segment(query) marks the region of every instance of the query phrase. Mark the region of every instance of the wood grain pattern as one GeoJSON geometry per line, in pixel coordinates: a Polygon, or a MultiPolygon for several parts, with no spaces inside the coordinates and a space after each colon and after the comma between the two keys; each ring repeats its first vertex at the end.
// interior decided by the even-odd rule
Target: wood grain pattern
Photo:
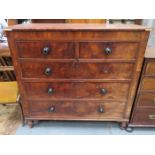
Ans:
{"type": "Polygon", "coordinates": [[[126,101],[127,99],[128,91],[129,87],[129,83],[100,83],[78,82],[62,82],[56,83],[58,82],[40,83],[36,82],[32,83],[25,82],[24,85],[27,96],[27,98],[34,99],[43,99],[56,100],[69,99],[67,98],[74,99],[85,99],[89,100],[93,99],[108,100],[113,100],[126,101]],[[104,95],[101,91],[101,89],[106,89],[107,91],[104,95]],[[48,91],[51,87],[52,91],[53,92],[49,94],[48,91]],[[115,88],[120,88],[119,90],[115,88]]]}
{"type": "Polygon", "coordinates": [[[54,59],[59,58],[63,59],[75,58],[75,50],[74,43],[70,42],[58,42],[40,41],[17,41],[16,44],[18,49],[18,53],[19,57],[24,58],[50,58],[54,59]],[[44,55],[43,50],[45,47],[49,48],[49,53],[47,54],[45,53],[44,55]]]}
{"type": "Polygon", "coordinates": [[[132,59],[136,59],[137,52],[138,48],[138,44],[136,43],[124,43],[120,42],[116,43],[110,42],[89,42],[91,43],[86,42],[82,43],[80,43],[80,58],[88,59],[86,58],[92,59],[96,59],[94,58],[101,59],[121,59],[125,60],[132,59]],[[105,48],[109,48],[113,51],[109,54],[106,54],[105,48]]]}
{"type": "Polygon", "coordinates": [[[86,62],[76,62],[76,60],[72,62],[49,62],[45,61],[41,62],[35,61],[28,61],[22,60],[22,63],[20,63],[22,71],[22,77],[27,78],[41,78],[60,79],[131,79],[134,66],[134,64],[132,63],[123,63],[104,63],[100,62],[96,63],[86,62]],[[49,75],[45,75],[45,73],[44,73],[47,67],[51,68],[51,74],[49,75]]]}
{"type": "Polygon", "coordinates": [[[120,102],[89,102],[84,102],[80,101],[68,102],[59,101],[55,102],[47,101],[31,101],[29,102],[30,106],[31,116],[41,117],[54,119],[72,120],[77,119],[77,120],[81,118],[82,119],[95,119],[99,120],[104,119],[112,119],[121,118],[124,107],[124,103],[120,102]],[[101,105],[104,109],[104,112],[102,113],[99,112],[99,109],[101,105]],[[49,112],[49,110],[52,106],[53,107],[55,108],[54,112],[49,112]]]}

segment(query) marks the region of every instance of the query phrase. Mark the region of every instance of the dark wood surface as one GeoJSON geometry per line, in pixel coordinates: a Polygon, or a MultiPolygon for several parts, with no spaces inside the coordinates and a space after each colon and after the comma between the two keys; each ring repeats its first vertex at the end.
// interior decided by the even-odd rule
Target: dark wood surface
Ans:
{"type": "Polygon", "coordinates": [[[152,59],[146,58],[143,67],[144,65],[142,73],[138,90],[132,113],[131,120],[129,124],[129,126],[131,126],[136,127],[134,126],[141,127],[151,127],[155,126],[155,73],[154,75],[155,69],[155,59],[152,59]]]}
{"type": "Polygon", "coordinates": [[[122,122],[123,126],[128,122],[135,95],[139,77],[141,71],[143,60],[145,50],[149,33],[148,29],[140,26],[122,25],[105,25],[101,24],[97,25],[79,24],[33,24],[29,25],[23,25],[11,27],[6,30],[13,59],[22,100],[22,105],[25,118],[28,122],[28,125],[32,126],[32,120],[88,120],[113,121],[122,122]],[[42,52],[46,46],[50,47],[50,51],[47,55],[42,52]],[[55,113],[49,112],[49,109],[53,110],[53,105],[56,109],[55,113]],[[49,88],[52,88],[53,94],[48,93],[49,88]]]}
{"type": "Polygon", "coordinates": [[[58,58],[60,59],[62,58],[66,59],[75,58],[75,46],[74,42],[58,42],[38,41],[29,41],[25,42],[20,41],[16,43],[18,44],[17,45],[19,57],[24,58],[50,58],[54,59],[58,58]],[[48,54],[44,53],[44,49],[45,47],[49,49],[48,54]]]}
{"type": "Polygon", "coordinates": [[[136,59],[137,52],[138,48],[138,43],[130,43],[124,42],[126,43],[119,42],[115,43],[117,42],[81,42],[79,46],[79,57],[85,59],[116,59],[127,60],[132,59],[130,60],[136,59]],[[107,54],[106,51],[107,48],[109,48],[111,49],[111,53],[107,54]]]}
{"type": "Polygon", "coordinates": [[[123,63],[118,62],[114,63],[113,62],[109,63],[97,62],[76,62],[76,60],[71,62],[60,62],[40,61],[39,62],[34,60],[31,61],[27,60],[22,60],[20,64],[22,71],[22,77],[25,78],[36,78],[65,79],[129,79],[129,81],[132,77],[133,69],[134,69],[134,65],[135,64],[126,62],[128,63],[123,62],[123,63]],[[48,67],[49,69],[50,67],[51,73],[48,75],[45,73],[48,67]]]}
{"type": "Polygon", "coordinates": [[[79,101],[70,102],[68,101],[52,101],[54,102],[46,101],[30,101],[30,115],[33,117],[51,118],[51,119],[56,120],[104,120],[109,119],[113,120],[122,119],[123,112],[125,103],[121,102],[105,102],[79,101]],[[103,112],[99,112],[100,108],[103,108],[103,112]],[[50,111],[50,108],[54,108],[54,111],[50,111]]]}
{"type": "Polygon", "coordinates": [[[45,99],[54,100],[61,99],[59,100],[68,99],[76,99],[95,100],[118,100],[127,101],[128,90],[129,88],[129,83],[114,83],[116,82],[110,83],[105,83],[97,82],[99,83],[91,82],[93,83],[87,82],[58,82],[60,83],[54,82],[43,83],[35,82],[33,83],[25,82],[24,85],[27,96],[27,98],[32,99],[41,99],[39,100],[45,99]],[[48,92],[50,88],[53,91],[50,93],[48,92]],[[102,91],[103,89],[107,91],[104,94],[102,91]],[[119,91],[115,88],[120,88],[119,91]]]}

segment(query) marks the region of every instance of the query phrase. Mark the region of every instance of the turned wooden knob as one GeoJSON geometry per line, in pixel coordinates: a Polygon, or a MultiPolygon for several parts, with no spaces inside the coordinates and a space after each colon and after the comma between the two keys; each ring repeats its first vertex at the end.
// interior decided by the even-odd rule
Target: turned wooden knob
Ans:
{"type": "Polygon", "coordinates": [[[48,88],[47,94],[48,93],[49,94],[53,94],[54,93],[54,89],[52,88],[48,88]]]}
{"type": "Polygon", "coordinates": [[[101,88],[100,91],[101,94],[106,94],[107,93],[107,89],[103,88],[101,88]]]}
{"type": "Polygon", "coordinates": [[[112,53],[112,49],[110,47],[106,47],[104,50],[105,54],[108,55],[112,53]]]}
{"type": "Polygon", "coordinates": [[[51,106],[48,111],[51,113],[55,111],[55,106],[51,106]]]}
{"type": "Polygon", "coordinates": [[[100,106],[98,110],[100,113],[104,113],[105,112],[103,106],[100,106]]]}
{"type": "Polygon", "coordinates": [[[50,51],[50,49],[47,45],[46,47],[44,47],[42,51],[43,55],[48,55],[50,51]]]}
{"type": "Polygon", "coordinates": [[[44,74],[45,72],[45,76],[46,74],[48,76],[52,74],[52,69],[49,67],[48,66],[45,70],[44,74]]]}

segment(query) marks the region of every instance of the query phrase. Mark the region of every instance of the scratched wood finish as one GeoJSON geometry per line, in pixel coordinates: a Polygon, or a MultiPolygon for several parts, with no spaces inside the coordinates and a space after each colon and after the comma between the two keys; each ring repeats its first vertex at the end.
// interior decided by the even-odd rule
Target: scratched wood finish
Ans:
{"type": "Polygon", "coordinates": [[[55,100],[62,99],[69,99],[67,98],[74,99],[88,99],[86,100],[93,99],[100,99],[104,100],[105,99],[114,100],[119,100],[126,101],[128,96],[129,83],[94,83],[80,82],[82,83],[74,82],[62,82],[56,83],[58,82],[46,83],[41,83],[35,82],[33,83],[25,82],[24,85],[26,92],[27,96],[31,99],[47,99],[49,98],[50,100],[55,99],[55,100]],[[106,93],[102,93],[102,89],[106,89],[107,92],[106,93]],[[53,89],[51,93],[48,93],[49,89],[53,89]],[[120,88],[119,91],[115,88],[120,88]]]}
{"type": "Polygon", "coordinates": [[[154,127],[155,125],[155,79],[154,70],[155,60],[153,59],[146,58],[143,66],[143,70],[142,73],[138,90],[132,113],[131,118],[129,125],[130,126],[135,127],[154,127]]]}
{"type": "Polygon", "coordinates": [[[25,118],[30,126],[32,128],[32,120],[86,120],[115,121],[124,123],[128,123],[141,69],[142,68],[143,58],[149,33],[147,28],[140,26],[121,25],[87,24],[32,24],[28,25],[14,26],[6,29],[6,33],[8,38],[18,83],[21,95],[22,105],[25,118]],[[53,50],[46,56],[42,55],[42,49],[48,45],[53,50]],[[47,94],[47,90],[50,86],[54,87],[55,92],[51,95],[47,94]],[[107,92],[102,96],[99,91],[101,87],[106,88],[107,92]],[[45,68],[50,67],[51,71],[51,75],[45,75],[45,68]],[[108,47],[113,50],[105,56],[104,49],[108,47]],[[55,113],[52,112],[55,108],[55,113]]]}

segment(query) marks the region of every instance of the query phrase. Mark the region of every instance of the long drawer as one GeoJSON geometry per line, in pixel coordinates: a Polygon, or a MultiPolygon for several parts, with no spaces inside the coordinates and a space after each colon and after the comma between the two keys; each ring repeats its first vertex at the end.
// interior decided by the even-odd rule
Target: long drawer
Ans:
{"type": "Polygon", "coordinates": [[[58,59],[62,58],[66,59],[71,58],[75,58],[75,46],[73,42],[64,42],[56,41],[58,42],[42,41],[17,41],[16,44],[19,58],[51,58],[53,59],[60,58],[58,59]]]}
{"type": "Polygon", "coordinates": [[[137,54],[138,50],[138,43],[132,43],[114,42],[116,43],[110,42],[82,42],[79,47],[80,49],[80,55],[79,53],[80,58],[89,59],[122,59],[128,60],[129,59],[136,59],[137,54]]]}
{"type": "Polygon", "coordinates": [[[134,63],[118,63],[90,62],[49,62],[45,61],[41,62],[35,61],[24,61],[22,60],[20,64],[22,71],[22,77],[27,78],[43,78],[62,79],[83,79],[81,78],[88,79],[131,79],[134,67],[134,63]]]}
{"type": "Polygon", "coordinates": [[[121,102],[103,102],[77,101],[72,102],[68,101],[29,101],[30,110],[31,116],[39,117],[44,118],[56,119],[57,120],[61,119],[65,120],[80,119],[84,120],[85,119],[94,119],[101,120],[108,119],[112,119],[116,120],[118,118],[122,118],[122,116],[124,109],[125,103],[121,102]]]}
{"type": "Polygon", "coordinates": [[[59,100],[60,99],[66,99],[70,98],[77,99],[104,99],[126,101],[128,96],[129,84],[130,83],[114,83],[116,82],[110,83],[102,83],[96,82],[98,83],[80,82],[60,82],[58,83],[54,82],[50,82],[46,83],[40,82],[41,83],[35,82],[31,83],[29,82],[25,82],[24,85],[27,96],[31,99],[31,98],[40,99],[51,99],[49,100],[55,99],[59,100]]]}

